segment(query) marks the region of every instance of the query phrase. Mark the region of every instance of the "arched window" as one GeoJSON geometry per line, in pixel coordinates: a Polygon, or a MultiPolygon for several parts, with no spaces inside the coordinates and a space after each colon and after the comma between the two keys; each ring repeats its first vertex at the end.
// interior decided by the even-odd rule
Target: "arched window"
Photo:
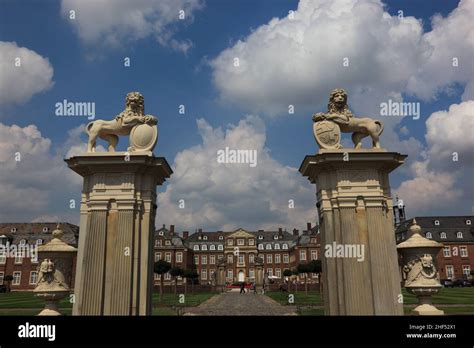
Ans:
{"type": "Polygon", "coordinates": [[[42,245],[43,243],[43,239],[37,239],[36,242],[37,245],[42,245]]]}
{"type": "Polygon", "coordinates": [[[430,232],[426,232],[425,237],[429,239],[432,239],[432,233],[430,232]]]}
{"type": "Polygon", "coordinates": [[[193,250],[198,251],[199,249],[199,245],[194,245],[193,250]]]}
{"type": "Polygon", "coordinates": [[[204,244],[201,246],[201,250],[206,251],[207,251],[207,246],[208,245],[204,244]]]}
{"type": "Polygon", "coordinates": [[[458,239],[462,239],[463,237],[463,236],[462,232],[457,232],[457,235],[456,235],[458,239]]]}
{"type": "Polygon", "coordinates": [[[258,248],[259,250],[263,250],[264,249],[264,245],[262,244],[258,244],[258,248]]]}
{"type": "Polygon", "coordinates": [[[47,227],[43,227],[43,232],[48,232],[49,230],[49,228],[47,227]]]}
{"type": "Polygon", "coordinates": [[[210,250],[216,250],[215,247],[215,245],[213,244],[210,245],[210,250]]]}
{"type": "Polygon", "coordinates": [[[471,220],[466,220],[466,224],[469,225],[471,225],[471,220]]]}
{"type": "Polygon", "coordinates": [[[266,250],[271,250],[272,248],[271,244],[267,244],[266,246],[266,250]]]}
{"type": "Polygon", "coordinates": [[[435,220],[434,222],[436,226],[439,226],[440,224],[439,220],[435,220]]]}
{"type": "Polygon", "coordinates": [[[274,249],[279,250],[280,249],[280,245],[281,244],[277,243],[274,245],[274,249]]]}
{"type": "Polygon", "coordinates": [[[445,232],[441,232],[440,234],[440,238],[442,239],[446,239],[446,233],[445,232]]]}
{"type": "Polygon", "coordinates": [[[282,249],[286,249],[284,250],[288,249],[288,244],[284,243],[282,246],[282,249]]]}

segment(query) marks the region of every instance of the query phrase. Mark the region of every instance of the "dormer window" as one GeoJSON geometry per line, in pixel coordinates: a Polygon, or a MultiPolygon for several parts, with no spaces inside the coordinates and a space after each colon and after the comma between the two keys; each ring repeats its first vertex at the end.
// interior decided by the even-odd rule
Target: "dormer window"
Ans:
{"type": "Polygon", "coordinates": [[[203,236],[203,240],[207,240],[208,238],[208,236],[203,236]]]}
{"type": "Polygon", "coordinates": [[[274,249],[279,250],[280,248],[280,244],[276,243],[274,246],[274,249]]]}
{"type": "Polygon", "coordinates": [[[221,251],[223,250],[223,245],[219,244],[218,246],[218,250],[221,251]]]}
{"type": "Polygon", "coordinates": [[[43,239],[37,239],[36,241],[36,245],[42,245],[43,243],[43,239]]]}
{"type": "Polygon", "coordinates": [[[471,220],[466,220],[466,225],[471,225],[471,220]]]}
{"type": "Polygon", "coordinates": [[[258,244],[258,248],[259,250],[263,250],[264,249],[264,245],[262,244],[258,244]]]}
{"type": "Polygon", "coordinates": [[[194,245],[193,248],[194,251],[199,251],[199,245],[194,245]]]}
{"type": "Polygon", "coordinates": [[[223,240],[224,239],[222,235],[220,237],[219,235],[219,240],[223,240]]]}
{"type": "Polygon", "coordinates": [[[265,250],[271,250],[272,248],[271,244],[267,244],[265,248],[267,249],[265,250]]]}
{"type": "Polygon", "coordinates": [[[428,239],[432,239],[432,233],[430,232],[426,232],[425,237],[428,239]]]}
{"type": "Polygon", "coordinates": [[[201,250],[206,251],[207,251],[207,246],[208,245],[204,244],[201,246],[201,250]]]}
{"type": "Polygon", "coordinates": [[[258,238],[259,240],[263,240],[263,235],[259,235],[258,238]]]}
{"type": "Polygon", "coordinates": [[[434,222],[436,226],[439,226],[440,224],[439,220],[435,220],[434,222]]]}
{"type": "Polygon", "coordinates": [[[160,236],[163,236],[164,234],[163,230],[162,232],[161,230],[159,233],[160,236]]]}
{"type": "Polygon", "coordinates": [[[43,233],[45,233],[49,231],[49,228],[47,227],[43,227],[43,233]]]}
{"type": "Polygon", "coordinates": [[[216,250],[215,249],[215,245],[213,244],[211,244],[209,249],[212,251],[216,250]]]}
{"type": "Polygon", "coordinates": [[[170,246],[171,245],[171,241],[169,240],[165,240],[165,244],[166,246],[170,246]]]}
{"type": "Polygon", "coordinates": [[[14,228],[11,228],[11,233],[16,233],[17,232],[17,228],[16,227],[12,227],[14,228]]]}
{"type": "Polygon", "coordinates": [[[26,241],[27,240],[24,239],[20,240],[20,241],[19,245],[22,246],[26,245],[26,241]]]}
{"type": "Polygon", "coordinates": [[[284,250],[288,249],[288,244],[284,243],[282,246],[282,249],[286,249],[284,250]]]}
{"type": "Polygon", "coordinates": [[[463,237],[463,236],[462,232],[457,232],[457,234],[456,235],[458,239],[462,239],[463,237]]]}
{"type": "Polygon", "coordinates": [[[274,240],[277,240],[278,239],[278,235],[274,235],[274,240]]]}
{"type": "Polygon", "coordinates": [[[440,234],[440,238],[442,239],[446,239],[446,233],[445,232],[441,232],[440,234]]]}

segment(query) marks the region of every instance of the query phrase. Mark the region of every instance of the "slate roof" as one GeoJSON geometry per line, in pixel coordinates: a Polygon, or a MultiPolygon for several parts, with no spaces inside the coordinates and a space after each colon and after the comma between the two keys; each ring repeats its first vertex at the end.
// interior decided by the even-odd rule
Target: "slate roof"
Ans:
{"type": "MultiPolygon", "coordinates": [[[[35,244],[38,239],[42,239],[44,245],[52,239],[52,233],[56,228],[58,222],[39,222],[37,223],[0,223],[0,237],[4,235],[11,244],[19,244],[21,240],[26,240],[26,244],[35,244]]],[[[79,226],[68,223],[60,223],[60,227],[64,233],[62,239],[66,243],[77,247],[79,232],[79,226]]]]}

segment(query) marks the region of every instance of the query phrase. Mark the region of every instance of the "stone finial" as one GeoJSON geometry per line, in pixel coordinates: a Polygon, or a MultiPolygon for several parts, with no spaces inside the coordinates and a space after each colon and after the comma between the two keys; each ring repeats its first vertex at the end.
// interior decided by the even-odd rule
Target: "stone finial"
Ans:
{"type": "Polygon", "coordinates": [[[410,226],[409,230],[413,236],[415,234],[420,234],[421,232],[421,228],[417,223],[415,217],[412,221],[412,225],[410,226]]]}
{"type": "Polygon", "coordinates": [[[372,137],[373,148],[381,149],[379,138],[383,131],[383,125],[381,121],[376,120],[369,118],[358,118],[353,115],[348,106],[348,96],[345,90],[338,88],[331,92],[328,105],[328,111],[325,113],[317,113],[312,116],[313,123],[313,132],[316,140],[321,149],[341,149],[342,145],[340,144],[341,132],[352,133],[352,140],[356,149],[362,148],[362,139],[368,136],[372,137]]]}
{"type": "Polygon", "coordinates": [[[53,238],[61,240],[64,233],[60,227],[60,224],[58,223],[55,230],[52,233],[53,238]]]}

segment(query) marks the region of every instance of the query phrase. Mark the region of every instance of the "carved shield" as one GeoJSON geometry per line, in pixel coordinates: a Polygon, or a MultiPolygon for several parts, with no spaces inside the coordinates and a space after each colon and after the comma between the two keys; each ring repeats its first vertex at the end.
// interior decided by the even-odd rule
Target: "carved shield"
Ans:
{"type": "Polygon", "coordinates": [[[130,151],[152,151],[156,144],[158,137],[158,130],[156,125],[141,124],[134,126],[130,133],[130,151]]]}
{"type": "Polygon", "coordinates": [[[339,127],[336,123],[329,121],[326,120],[322,121],[313,123],[313,131],[315,139],[319,146],[323,149],[338,149],[342,147],[340,144],[341,132],[339,127]]]}

